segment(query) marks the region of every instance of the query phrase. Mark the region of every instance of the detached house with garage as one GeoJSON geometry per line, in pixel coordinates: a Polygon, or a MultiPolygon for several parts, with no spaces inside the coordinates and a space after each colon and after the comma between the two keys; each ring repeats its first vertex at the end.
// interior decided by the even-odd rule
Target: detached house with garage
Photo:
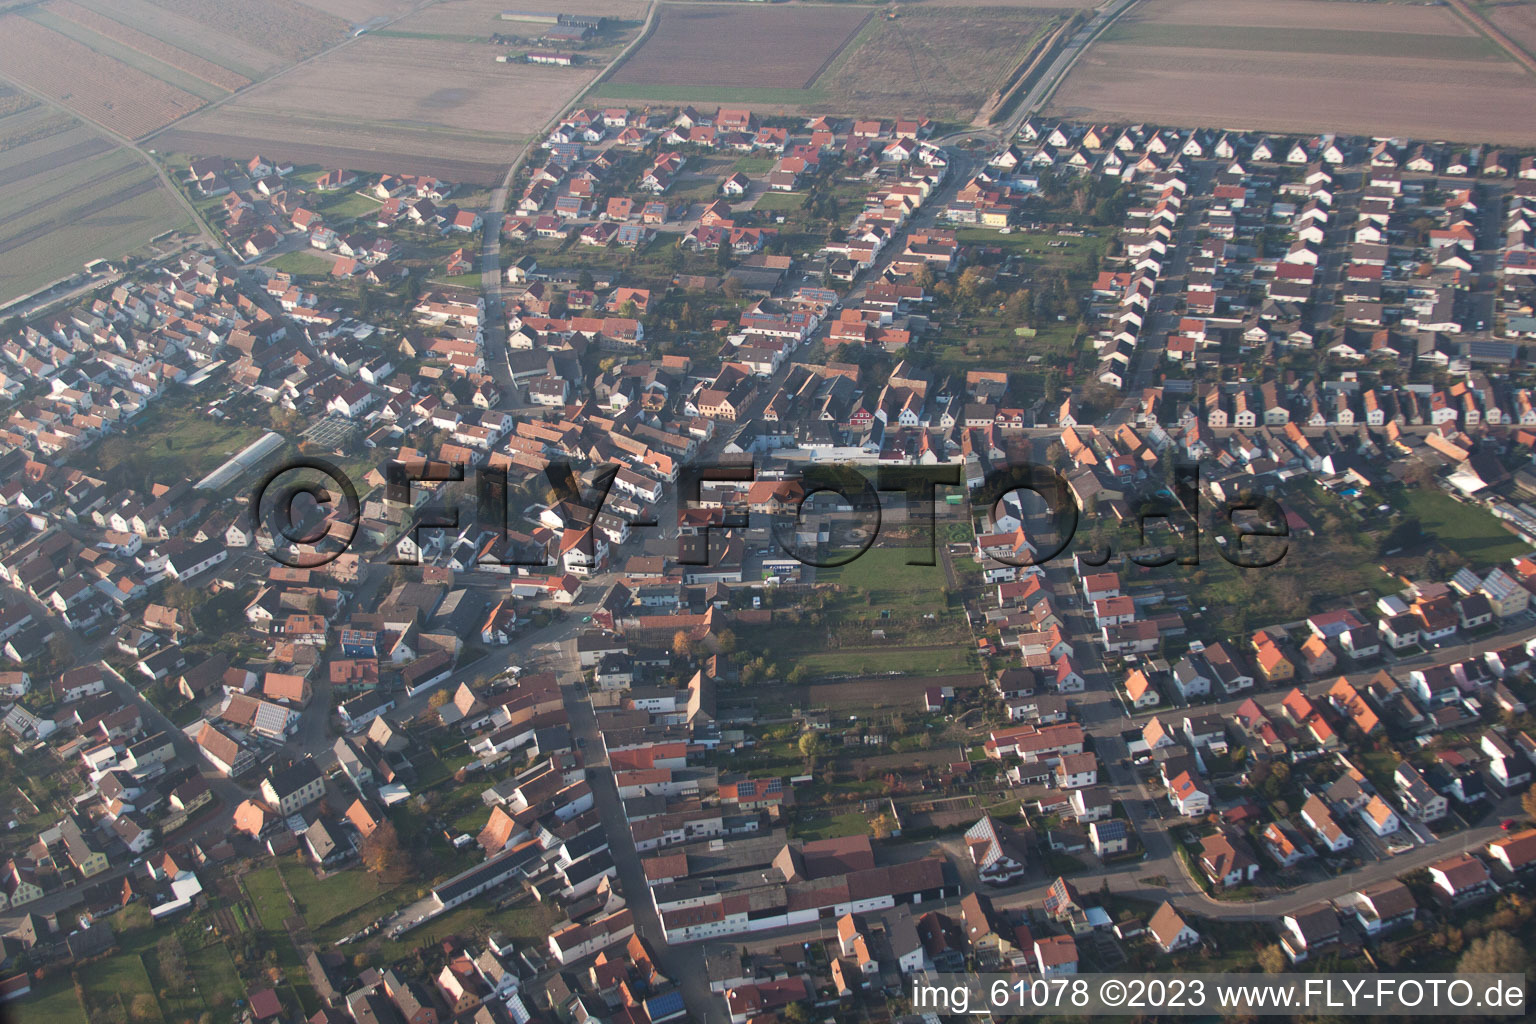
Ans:
{"type": "Polygon", "coordinates": [[[988,813],[965,832],[966,847],[982,881],[992,885],[1006,885],[1023,876],[1027,870],[1025,845],[1021,837],[1012,829],[999,823],[988,813]]]}
{"type": "Polygon", "coordinates": [[[1487,847],[1488,854],[1493,861],[1511,875],[1522,875],[1536,869],[1536,829],[1528,829],[1518,833],[1490,842],[1487,847]]]}
{"type": "Polygon", "coordinates": [[[1149,921],[1148,930],[1160,949],[1166,954],[1170,954],[1199,945],[1200,935],[1185,919],[1170,902],[1164,901],[1149,921]]]}
{"type": "Polygon", "coordinates": [[[1339,853],[1353,845],[1353,840],[1335,820],[1329,808],[1319,796],[1313,794],[1303,806],[1301,813],[1302,819],[1330,852],[1339,853]]]}
{"type": "Polygon", "coordinates": [[[1238,886],[1251,881],[1256,877],[1259,867],[1245,840],[1233,834],[1224,832],[1204,838],[1201,842],[1199,861],[1208,878],[1216,885],[1225,888],[1238,886]]]}
{"type": "Polygon", "coordinates": [[[1468,903],[1494,893],[1496,887],[1486,865],[1476,857],[1463,853],[1429,865],[1430,879],[1439,897],[1446,902],[1454,904],[1468,903]]]}
{"type": "Polygon", "coordinates": [[[1374,936],[1388,930],[1411,922],[1416,918],[1417,908],[1411,891],[1401,882],[1394,879],[1354,892],[1353,912],[1357,923],[1367,936],[1374,936]]]}

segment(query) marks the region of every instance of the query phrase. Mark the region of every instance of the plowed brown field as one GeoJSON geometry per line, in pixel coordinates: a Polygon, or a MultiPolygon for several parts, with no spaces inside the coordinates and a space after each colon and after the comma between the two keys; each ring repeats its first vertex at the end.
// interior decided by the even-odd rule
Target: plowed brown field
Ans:
{"type": "Polygon", "coordinates": [[[93,50],[61,34],[16,15],[6,15],[0,19],[0,72],[50,97],[83,116],[125,136],[137,138],[203,107],[203,99],[93,50]]]}
{"type": "Polygon", "coordinates": [[[1292,132],[1338,131],[1472,142],[1529,143],[1536,139],[1536,81],[1500,49],[1445,7],[1398,3],[1344,3],[1321,0],[1142,0],[1089,49],[1056,91],[1049,108],[1051,114],[1097,120],[1149,120],[1157,123],[1292,132]]]}
{"type": "Polygon", "coordinates": [[[246,77],[78,4],[70,0],[55,0],[47,5],[47,9],[62,17],[124,45],[186,72],[204,81],[229,91],[234,91],[250,83],[246,77]]]}
{"type": "Polygon", "coordinates": [[[611,76],[611,81],[620,85],[725,86],[744,88],[806,88],[870,14],[854,7],[771,7],[734,4],[667,4],[662,6],[655,29],[645,43],[611,76]]]}

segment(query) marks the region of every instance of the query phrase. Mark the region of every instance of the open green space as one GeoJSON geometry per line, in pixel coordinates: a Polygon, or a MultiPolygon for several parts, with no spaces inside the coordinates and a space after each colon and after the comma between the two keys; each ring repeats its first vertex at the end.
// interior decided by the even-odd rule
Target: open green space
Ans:
{"type": "Polygon", "coordinates": [[[799,210],[805,199],[805,193],[790,193],[771,191],[760,196],[754,204],[753,209],[762,211],[775,212],[783,212],[799,210]]]}
{"type": "Polygon", "coordinates": [[[80,466],[99,473],[122,475],[128,485],[138,487],[145,481],[191,480],[195,482],[261,435],[261,427],[224,420],[220,422],[204,415],[188,395],[169,392],[159,397],[124,430],[104,439],[80,458],[80,466]]]}
{"type": "Polygon", "coordinates": [[[275,270],[297,276],[313,277],[320,276],[328,276],[334,261],[307,249],[301,249],[281,254],[269,260],[267,265],[275,270]]]}
{"type": "Polygon", "coordinates": [[[1086,257],[1098,258],[1102,254],[1106,244],[1106,237],[1102,230],[1090,231],[1082,235],[1059,235],[1053,232],[1030,232],[1015,230],[1005,234],[995,229],[972,227],[956,229],[956,238],[963,245],[995,246],[1019,257],[1025,265],[1069,265],[1080,262],[1086,257]]]}
{"type": "Polygon", "coordinates": [[[221,942],[214,942],[189,954],[187,960],[190,973],[196,978],[199,995],[209,1007],[226,1006],[243,996],[245,988],[239,977],[227,947],[221,942]]]}
{"type": "Polygon", "coordinates": [[[307,865],[284,860],[279,870],[308,925],[314,928],[330,923],[393,891],[395,887],[380,884],[375,877],[360,867],[354,866],[323,879],[318,878],[307,865]]]}
{"type": "Polygon", "coordinates": [[[377,954],[383,961],[390,961],[410,954],[420,948],[430,946],[450,936],[482,938],[495,930],[516,941],[543,946],[554,927],[560,920],[560,911],[546,903],[534,903],[515,906],[497,912],[493,902],[511,892],[499,890],[482,897],[486,902],[461,907],[407,933],[397,940],[384,940],[378,944],[377,954]]]}
{"type": "Polygon", "coordinates": [[[333,226],[362,217],[373,217],[382,206],[381,202],[367,195],[354,191],[339,191],[330,193],[316,193],[321,197],[317,202],[318,209],[323,215],[326,223],[333,226]]]}
{"type": "Polygon", "coordinates": [[[284,922],[293,912],[277,868],[269,865],[247,873],[242,879],[242,884],[256,910],[262,926],[267,931],[285,935],[284,922]]]}
{"type": "Polygon", "coordinates": [[[945,587],[944,571],[941,565],[910,565],[909,559],[925,557],[926,552],[916,547],[870,547],[855,559],[840,566],[816,569],[816,582],[821,583],[835,583],[849,590],[868,595],[868,604],[875,609],[891,608],[893,616],[899,612],[932,611],[934,607],[934,591],[945,587]]]}
{"type": "Polygon", "coordinates": [[[1458,501],[1444,492],[1425,487],[1404,491],[1405,513],[1418,518],[1423,531],[1436,537],[1446,549],[1479,566],[1485,566],[1530,554],[1531,548],[1504,527],[1499,520],[1485,509],[1458,501]]]}
{"type": "Polygon", "coordinates": [[[747,87],[628,84],[604,82],[594,87],[591,98],[664,103],[725,103],[779,105],[817,104],[827,100],[827,94],[818,89],[776,88],[753,88],[747,87]]]}
{"type": "Polygon", "coordinates": [[[88,1018],[68,973],[55,971],[40,985],[34,985],[32,995],[20,1003],[10,1004],[18,1017],[57,1024],[87,1024],[88,1018]]]}
{"type": "Polygon", "coordinates": [[[793,837],[808,841],[870,834],[870,821],[863,814],[856,811],[836,814],[825,812],[812,812],[797,818],[792,831],[793,837]]]}
{"type": "Polygon", "coordinates": [[[1265,27],[1122,22],[1110,27],[1101,38],[1104,42],[1235,51],[1281,52],[1405,58],[1430,58],[1446,60],[1478,60],[1502,58],[1501,52],[1492,41],[1482,36],[1457,36],[1410,33],[1291,28],[1280,31],[1265,27]]]}
{"type": "Polygon", "coordinates": [[[433,283],[449,285],[456,287],[480,289],[483,279],[483,273],[475,272],[451,276],[444,274],[434,275],[430,279],[433,283]]]}
{"type": "Polygon", "coordinates": [[[143,1024],[164,1019],[151,981],[141,956],[129,949],[93,963],[89,969],[81,972],[80,979],[89,1002],[96,1010],[90,1015],[96,1020],[105,1008],[115,1005],[123,1007],[129,1019],[143,1024]]]}
{"type": "Polygon", "coordinates": [[[832,650],[803,654],[794,659],[794,664],[801,666],[812,676],[861,675],[910,672],[919,664],[924,674],[945,675],[976,669],[975,657],[969,649],[958,644],[917,650],[893,644],[887,649],[860,648],[832,650]]]}
{"type": "Polygon", "coordinates": [[[775,157],[769,156],[746,155],[740,158],[733,166],[732,171],[750,174],[758,174],[765,173],[771,170],[777,161],[775,157]]]}

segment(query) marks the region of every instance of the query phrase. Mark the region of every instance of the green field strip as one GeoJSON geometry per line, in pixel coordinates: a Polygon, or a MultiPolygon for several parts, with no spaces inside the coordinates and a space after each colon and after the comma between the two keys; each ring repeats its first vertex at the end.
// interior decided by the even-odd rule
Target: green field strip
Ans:
{"type": "Polygon", "coordinates": [[[255,81],[265,77],[285,65],[284,59],[241,40],[235,40],[204,26],[186,26],[180,16],[144,0],[75,0],[82,6],[160,39],[172,45],[255,81]],[[218,43],[199,41],[197,29],[220,35],[218,43]]]}
{"type": "Polygon", "coordinates": [[[407,39],[475,43],[490,43],[490,34],[478,35],[418,32],[392,29],[382,29],[367,33],[370,37],[381,38],[407,39]]]}
{"type": "MultiPolygon", "coordinates": [[[[15,190],[26,197],[26,203],[16,196],[7,193],[0,208],[0,250],[10,241],[41,225],[65,218],[70,208],[82,208],[105,195],[131,187],[153,176],[153,171],[125,152],[119,151],[129,162],[91,168],[94,174],[66,188],[55,186],[51,182],[15,190]]],[[[109,154],[110,159],[119,154],[109,154]]]]}
{"type": "Polygon", "coordinates": [[[1446,36],[1411,33],[1289,28],[1285,29],[1239,26],[1154,24],[1144,23],[1116,23],[1101,36],[1103,42],[1152,46],[1277,53],[1291,53],[1463,61],[1509,59],[1497,45],[1483,36],[1446,36]]]}
{"type": "Polygon", "coordinates": [[[60,17],[42,8],[33,8],[24,15],[32,21],[76,41],[102,55],[119,61],[159,80],[197,96],[207,102],[226,96],[229,92],[182,70],[66,19],[60,17]]]}
{"type": "Polygon", "coordinates": [[[8,186],[0,195],[0,239],[18,223],[28,219],[48,206],[65,198],[78,189],[89,187],[98,181],[119,176],[136,167],[141,168],[143,174],[153,174],[152,170],[131,152],[120,148],[59,169],[46,180],[8,186]]]}
{"type": "Polygon", "coordinates": [[[827,98],[825,92],[815,88],[751,88],[724,86],[708,86],[634,85],[605,82],[594,90],[593,97],[620,100],[645,100],[664,103],[726,103],[801,104],[821,102],[827,98]]]}
{"type": "Polygon", "coordinates": [[[56,174],[60,168],[98,157],[115,148],[115,144],[101,137],[86,134],[62,146],[48,145],[58,140],[70,140],[72,133],[65,133],[33,144],[30,153],[27,147],[20,147],[5,154],[0,160],[0,188],[10,188],[36,177],[56,174]],[[40,145],[47,147],[40,150],[35,148],[40,145]],[[19,154],[22,159],[12,159],[19,154]]]}
{"type": "Polygon", "coordinates": [[[48,105],[40,104],[0,119],[0,152],[48,139],[82,127],[83,123],[71,114],[48,105]]]}
{"type": "MultiPolygon", "coordinates": [[[[312,145],[344,145],[337,139],[365,133],[375,134],[386,148],[393,148],[392,143],[403,136],[413,136],[437,153],[456,143],[471,143],[510,147],[529,138],[524,134],[448,127],[432,123],[408,120],[370,120],[296,112],[291,113],[244,106],[221,107],[221,121],[233,127],[216,131],[220,134],[247,134],[260,136],[263,124],[270,125],[270,137],[303,142],[306,129],[322,134],[312,145]]],[[[215,131],[188,122],[179,126],[189,131],[215,131]]]]}
{"type": "MultiPolygon", "coordinates": [[[[68,148],[84,140],[103,137],[83,126],[78,124],[62,131],[0,150],[0,173],[21,163],[68,148]]],[[[5,137],[3,123],[0,119],[0,139],[5,137]]]]}

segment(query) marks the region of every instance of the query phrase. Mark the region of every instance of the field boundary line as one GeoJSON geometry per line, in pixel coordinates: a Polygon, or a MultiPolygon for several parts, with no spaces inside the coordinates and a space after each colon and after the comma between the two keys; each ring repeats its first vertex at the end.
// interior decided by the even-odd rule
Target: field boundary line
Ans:
{"type": "Polygon", "coordinates": [[[168,175],[163,165],[154,156],[135,141],[112,130],[78,117],[70,110],[50,97],[15,79],[5,79],[15,88],[32,96],[47,107],[65,113],[122,148],[134,153],[154,171],[161,184],[170,194],[174,202],[180,206],[204,241],[212,248],[219,248],[222,243],[201,214],[168,175]]]}
{"type": "MultiPolygon", "coordinates": [[[[1130,0],[1104,21],[1082,45],[1057,77],[1047,85],[1034,109],[1043,109],[1051,100],[1057,88],[1068,77],[1078,61],[1089,51],[1115,21],[1129,10],[1137,6],[1137,0],[1130,0]]],[[[1031,110],[1024,110],[1020,122],[1031,114],[1031,110]]]]}
{"type": "Polygon", "coordinates": [[[304,59],[279,69],[271,74],[207,103],[196,111],[177,119],[138,138],[138,142],[147,142],[181,124],[195,115],[205,114],[251,92],[257,88],[291,73],[298,68],[306,66],[358,40],[423,11],[436,4],[440,0],[425,0],[368,32],[355,35],[350,34],[331,45],[304,59]]]}
{"type": "Polygon", "coordinates": [[[984,128],[997,121],[1006,120],[1013,106],[1022,101],[1029,91],[1031,82],[1041,69],[1048,66],[1068,32],[1073,28],[1073,18],[1067,18],[1052,32],[1043,38],[1022,59],[1010,77],[1010,84],[1004,86],[997,96],[997,100],[983,105],[971,122],[973,127],[984,128]]]}
{"type": "Polygon", "coordinates": [[[849,33],[839,45],[815,71],[806,80],[800,89],[807,90],[812,89],[816,80],[828,70],[833,62],[855,41],[865,28],[876,15],[877,11],[871,10],[849,33]]]}
{"type": "Polygon", "coordinates": [[[1536,59],[1479,12],[1473,11],[1465,0],[1449,0],[1449,6],[1466,21],[1486,37],[1493,41],[1527,72],[1536,75],[1536,59]]]}
{"type": "Polygon", "coordinates": [[[615,72],[620,69],[654,32],[660,21],[660,2],[653,0],[648,7],[647,17],[639,34],[577,95],[577,102],[592,92],[596,87],[604,82],[615,72]]]}

